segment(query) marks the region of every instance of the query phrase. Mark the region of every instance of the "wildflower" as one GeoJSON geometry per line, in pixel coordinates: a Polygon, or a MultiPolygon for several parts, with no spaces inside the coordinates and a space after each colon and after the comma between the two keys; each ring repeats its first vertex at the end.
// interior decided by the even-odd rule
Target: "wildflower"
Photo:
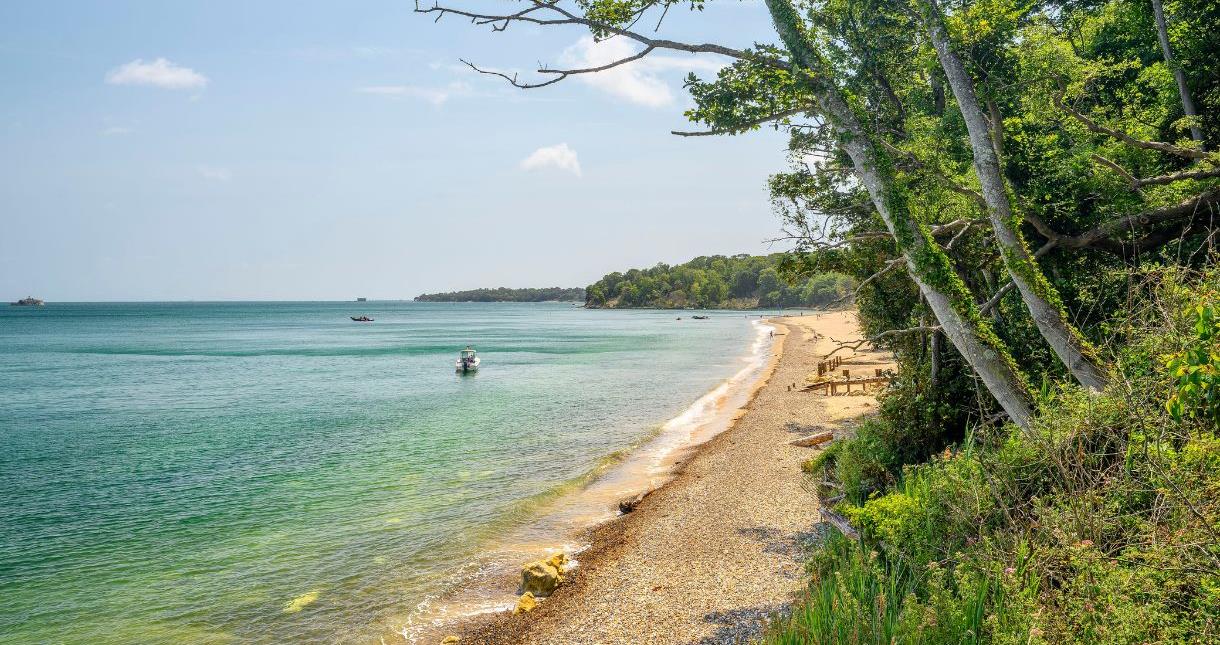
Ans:
{"type": "Polygon", "coordinates": [[[1015,567],[1009,566],[1004,569],[1004,573],[1007,575],[1011,575],[1016,572],[1015,567]]]}

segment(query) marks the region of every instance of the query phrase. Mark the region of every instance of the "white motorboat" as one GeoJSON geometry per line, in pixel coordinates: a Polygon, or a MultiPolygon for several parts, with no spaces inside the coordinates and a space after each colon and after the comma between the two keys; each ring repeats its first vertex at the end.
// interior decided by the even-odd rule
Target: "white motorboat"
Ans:
{"type": "Polygon", "coordinates": [[[461,350],[456,363],[456,371],[462,373],[477,371],[479,367],[480,361],[476,351],[469,344],[465,349],[461,350]]]}

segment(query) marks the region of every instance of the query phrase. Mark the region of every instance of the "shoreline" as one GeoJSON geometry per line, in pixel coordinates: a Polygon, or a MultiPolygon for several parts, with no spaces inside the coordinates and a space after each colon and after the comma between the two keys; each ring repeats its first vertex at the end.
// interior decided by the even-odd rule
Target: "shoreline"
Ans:
{"type": "MultiPolygon", "coordinates": [[[[668,642],[730,643],[756,635],[768,617],[782,610],[803,586],[803,546],[817,538],[820,519],[812,498],[801,490],[800,462],[817,454],[815,449],[789,447],[786,441],[797,436],[783,426],[790,421],[815,424],[839,434],[876,406],[872,396],[824,397],[794,390],[834,342],[859,335],[854,312],[837,311],[799,316],[770,317],[760,322],[775,331],[767,361],[725,428],[709,438],[674,451],[667,480],[652,488],[634,512],[600,521],[580,532],[579,567],[571,571],[563,585],[530,614],[488,613],[456,619],[417,642],[438,642],[447,634],[459,635],[461,643],[668,642]]],[[[888,357],[879,352],[857,352],[852,363],[870,367],[888,365],[888,357]]]]}
{"type": "Polygon", "coordinates": [[[680,411],[655,426],[655,430],[632,445],[604,457],[592,470],[561,486],[566,492],[547,491],[550,501],[535,510],[535,517],[509,528],[486,543],[477,558],[460,566],[469,573],[456,575],[446,593],[425,597],[401,622],[389,617],[381,620],[381,642],[432,643],[469,624],[486,622],[514,607],[518,598],[515,593],[522,564],[562,552],[572,558],[576,567],[583,566],[593,546],[591,535],[597,527],[620,520],[619,501],[649,494],[667,485],[678,473],[682,464],[705,444],[733,426],[770,375],[778,361],[784,337],[773,319],[751,318],[752,332],[746,351],[738,357],[743,366],[705,392],[680,411]]]}

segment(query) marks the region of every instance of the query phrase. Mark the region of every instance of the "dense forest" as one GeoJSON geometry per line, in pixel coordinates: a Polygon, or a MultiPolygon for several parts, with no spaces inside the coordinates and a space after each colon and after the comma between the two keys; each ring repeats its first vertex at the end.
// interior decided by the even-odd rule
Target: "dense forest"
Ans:
{"type": "Polygon", "coordinates": [[[585,289],[552,287],[548,288],[501,288],[485,288],[443,293],[422,294],[414,298],[415,301],[428,302],[546,302],[551,301],[580,302],[585,300],[585,289]]]}
{"type": "Polygon", "coordinates": [[[1220,276],[1216,243],[1220,196],[1220,5],[1214,0],[768,0],[751,6],[773,20],[773,42],[737,47],[700,40],[697,13],[685,20],[686,43],[659,35],[667,13],[711,5],[714,0],[577,0],[524,3],[499,16],[480,4],[461,15],[501,30],[522,23],[584,26],[596,36],[634,42],[640,53],[590,69],[540,68],[537,80],[512,77],[523,88],[614,68],[661,50],[716,53],[732,61],[711,78],[688,77],[694,135],[741,135],[765,126],[787,131],[792,169],[769,180],[773,204],[792,248],[780,269],[792,281],[831,269],[856,277],[858,314],[873,344],[893,350],[901,368],[882,398],[879,413],[806,465],[811,503],[846,519],[810,556],[808,594],[763,637],[767,643],[1198,643],[1220,642],[1220,276]]]}
{"type": "Polygon", "coordinates": [[[726,308],[827,307],[849,303],[855,283],[851,277],[832,272],[783,277],[779,270],[783,255],[753,256],[743,254],[731,256],[702,256],[673,267],[662,263],[650,268],[610,273],[586,289],[586,307],[625,308],[642,307],[663,308],[726,308]]]}

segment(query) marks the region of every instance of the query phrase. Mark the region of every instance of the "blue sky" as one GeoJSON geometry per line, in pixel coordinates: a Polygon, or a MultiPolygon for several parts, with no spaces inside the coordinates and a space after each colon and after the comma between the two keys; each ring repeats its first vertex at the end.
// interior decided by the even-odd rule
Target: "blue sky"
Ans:
{"type": "MultiPolygon", "coordinates": [[[[4,2],[0,14],[0,299],[34,295],[50,300],[285,299],[410,298],[420,292],[486,286],[584,286],[609,271],[714,253],[765,252],[779,225],[767,202],[766,177],[786,167],[783,135],[768,130],[746,136],[686,139],[670,136],[670,129],[688,129],[681,112],[690,104],[680,84],[687,70],[710,76],[723,59],[667,54],[607,76],[524,91],[462,68],[459,56],[489,67],[530,71],[536,63],[595,62],[631,47],[618,41],[594,46],[582,30],[517,27],[497,34],[457,19],[433,20],[412,13],[413,2],[4,2]]],[[[722,0],[700,14],[672,10],[661,32],[667,36],[741,46],[774,40],[763,8],[757,2],[722,0]]],[[[467,7],[514,6],[485,0],[464,0],[467,7]]]]}

